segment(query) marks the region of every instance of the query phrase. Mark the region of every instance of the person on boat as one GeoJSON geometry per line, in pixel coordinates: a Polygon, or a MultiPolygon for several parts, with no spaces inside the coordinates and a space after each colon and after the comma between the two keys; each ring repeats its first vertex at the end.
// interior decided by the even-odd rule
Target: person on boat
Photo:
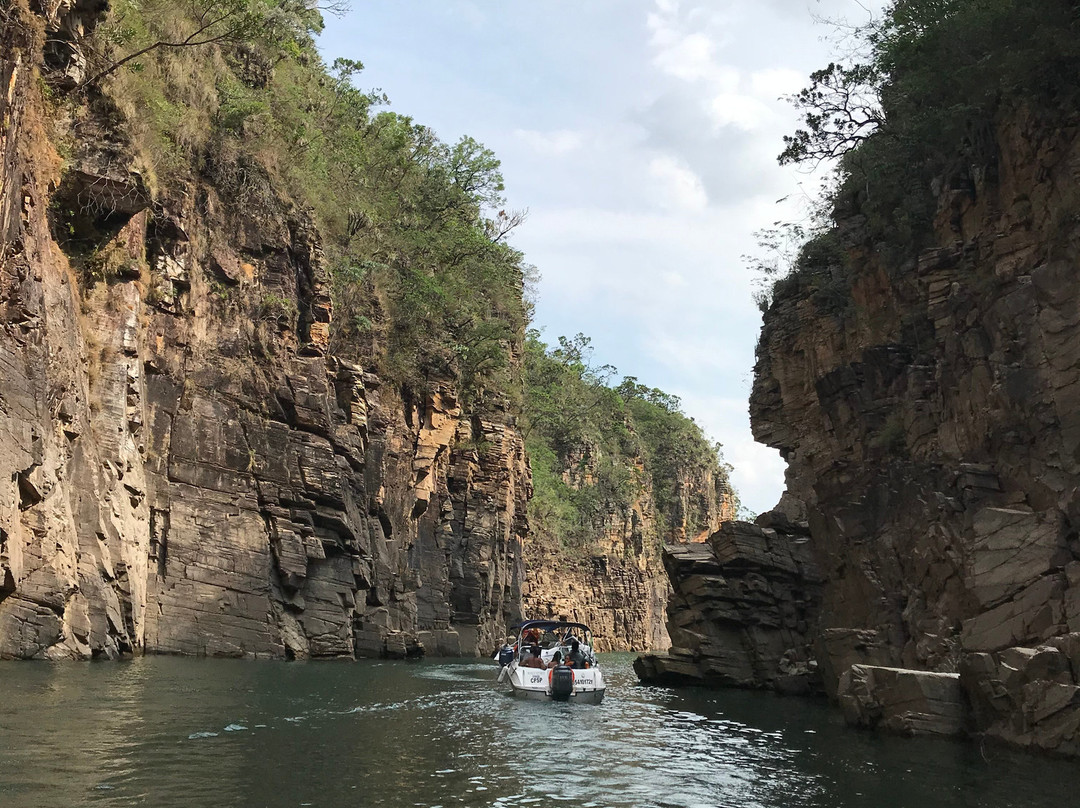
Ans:
{"type": "Polygon", "coordinates": [[[539,645],[533,645],[527,649],[530,655],[526,657],[523,651],[523,658],[520,664],[521,667],[538,668],[546,668],[541,656],[541,650],[539,645]]]}
{"type": "Polygon", "coordinates": [[[524,633],[523,640],[526,645],[535,645],[539,644],[540,638],[539,630],[535,628],[530,628],[524,633]]]}
{"type": "Polygon", "coordinates": [[[545,666],[548,668],[554,668],[558,667],[563,664],[562,655],[561,651],[557,650],[552,657],[550,662],[545,666]]]}
{"type": "Polygon", "coordinates": [[[579,642],[576,638],[570,640],[570,649],[567,655],[567,664],[576,669],[582,669],[586,667],[586,657],[581,651],[579,642]]]}
{"type": "Polygon", "coordinates": [[[497,652],[496,657],[501,667],[505,667],[511,663],[516,655],[516,638],[512,636],[507,636],[505,645],[497,652]]]}

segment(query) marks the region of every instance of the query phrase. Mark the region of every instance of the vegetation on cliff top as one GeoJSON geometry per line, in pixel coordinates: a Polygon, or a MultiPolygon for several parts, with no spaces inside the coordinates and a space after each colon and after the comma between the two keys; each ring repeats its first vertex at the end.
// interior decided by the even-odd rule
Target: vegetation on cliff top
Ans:
{"type": "MultiPolygon", "coordinates": [[[[838,222],[859,215],[866,224],[861,235],[900,264],[929,242],[940,187],[968,188],[995,175],[996,131],[1001,112],[1023,107],[1037,114],[1076,111],[1080,96],[1080,8],[1070,0],[894,0],[879,18],[851,32],[858,57],[847,63],[833,63],[811,75],[811,84],[792,99],[803,115],[803,127],[787,138],[779,162],[816,164],[836,158],[834,181],[819,210],[803,225],[783,225],[760,234],[764,257],[752,258],[752,266],[770,277],[793,271],[792,281],[781,280],[772,292],[783,296],[786,287],[796,287],[798,276],[829,271],[834,278],[843,274],[841,241],[831,229],[838,222]],[[782,248],[806,237],[804,248],[786,253],[782,248]],[[832,251],[822,261],[822,246],[832,251]]],[[[768,293],[759,302],[768,306],[768,293]]]]}
{"type": "MultiPolygon", "coordinates": [[[[522,409],[536,492],[530,511],[536,531],[583,556],[617,513],[627,518],[635,502],[650,497],[657,515],[649,543],[705,531],[718,491],[732,509],[734,498],[718,445],[710,444],[674,397],[626,377],[616,388],[607,384],[615,369],[592,367],[588,340],[580,336],[549,350],[535,331],[524,337],[531,308],[522,291],[533,270],[505,240],[524,214],[506,210],[499,160],[470,136],[449,145],[411,118],[385,109],[387,97],[355,86],[363,64],[342,58],[326,66],[314,45],[324,20],[310,0],[115,0],[89,41],[90,69],[68,98],[74,112],[81,103],[118,122],[136,165],[159,204],[166,207],[196,180],[212,187],[228,206],[256,219],[284,208],[317,224],[333,281],[334,311],[330,348],[336,355],[354,358],[409,391],[421,395],[434,382],[452,378],[465,396],[494,392],[522,409]],[[524,385],[511,358],[524,339],[524,385]],[[711,483],[711,492],[686,490],[687,481],[711,483]]],[[[296,318],[290,302],[268,293],[259,305],[296,318]]]]}
{"type": "Polygon", "coordinates": [[[579,333],[573,340],[561,336],[556,347],[549,347],[534,329],[526,337],[524,427],[534,480],[534,495],[529,512],[532,531],[573,558],[591,554],[605,530],[615,523],[629,523],[633,504],[650,496],[656,512],[651,534],[638,537],[643,544],[654,548],[660,541],[692,537],[709,527],[710,505],[703,487],[709,481],[734,510],[735,500],[719,445],[708,442],[698,425],[682,412],[678,398],[627,377],[614,386],[615,367],[592,365],[590,340],[579,333]],[[684,489],[689,482],[696,484],[693,490],[684,489]]]}
{"type": "Polygon", "coordinates": [[[117,109],[140,170],[160,201],[176,194],[194,178],[206,179],[234,209],[274,211],[286,203],[317,223],[334,284],[335,314],[331,336],[334,353],[377,366],[384,376],[420,394],[438,379],[456,379],[466,396],[484,390],[511,396],[518,387],[508,360],[513,345],[520,342],[528,315],[521,291],[526,268],[520,253],[506,244],[506,236],[523,217],[504,208],[499,160],[470,136],[450,145],[409,117],[381,108],[388,100],[380,93],[359,91],[354,82],[363,65],[343,58],[324,65],[313,39],[324,23],[317,7],[305,0],[116,0],[90,40],[90,71],[75,95],[117,109]]]}

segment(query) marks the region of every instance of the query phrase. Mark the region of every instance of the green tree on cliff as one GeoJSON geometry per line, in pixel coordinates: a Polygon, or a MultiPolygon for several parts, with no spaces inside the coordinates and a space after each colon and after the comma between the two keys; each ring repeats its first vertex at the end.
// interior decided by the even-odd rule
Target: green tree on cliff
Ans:
{"type": "Polygon", "coordinates": [[[117,45],[124,45],[136,40],[129,52],[112,60],[80,82],[77,89],[84,90],[93,86],[125,66],[155,51],[243,43],[253,41],[298,52],[302,45],[310,43],[312,35],[321,31],[323,24],[320,10],[341,15],[348,6],[341,0],[321,7],[306,0],[189,0],[186,13],[170,14],[168,26],[158,28],[149,41],[139,42],[137,28],[141,27],[137,6],[127,10],[121,2],[119,13],[125,14],[133,26],[116,25],[113,19],[111,42],[117,45]]]}
{"type": "Polygon", "coordinates": [[[652,542],[670,538],[663,525],[685,524],[692,535],[706,528],[707,504],[691,501],[689,513],[682,512],[685,479],[704,479],[711,475],[733,500],[727,476],[729,468],[723,461],[718,445],[710,444],[696,423],[682,413],[679,398],[628,376],[614,386],[615,367],[593,364],[591,341],[581,333],[572,338],[560,337],[557,346],[546,346],[537,331],[529,331],[526,339],[524,425],[535,490],[529,513],[537,534],[563,543],[565,549],[582,557],[587,554],[612,513],[626,517],[635,500],[648,489],[655,503],[660,527],[652,542]]]}
{"type": "MultiPolygon", "coordinates": [[[[935,184],[946,181],[959,188],[973,187],[978,177],[995,172],[996,128],[1000,111],[1023,106],[1036,115],[1045,110],[1076,109],[1080,100],[1080,9],[1071,0],[893,0],[880,15],[855,31],[857,60],[832,64],[810,75],[810,85],[790,99],[802,114],[801,126],[785,140],[779,163],[834,164],[836,177],[824,201],[825,220],[805,229],[813,239],[837,251],[836,235],[829,232],[834,217],[860,213],[865,223],[864,235],[899,261],[925,245],[936,208],[935,184]]],[[[784,288],[787,268],[796,274],[829,268],[836,286],[837,261],[804,260],[800,250],[795,260],[785,261],[774,289],[784,288]]],[[[772,267],[769,233],[764,233],[759,254],[747,260],[752,268],[772,267]]],[[[764,306],[769,305],[770,292],[759,295],[764,306]]]]}
{"type": "Polygon", "coordinates": [[[492,151],[467,135],[449,144],[412,118],[383,108],[389,101],[383,93],[356,87],[364,65],[353,58],[324,65],[314,43],[326,7],[307,0],[118,0],[91,40],[92,69],[83,89],[106,96],[120,110],[151,187],[178,187],[195,170],[237,205],[272,205],[278,192],[314,217],[332,274],[335,309],[330,336],[334,352],[378,369],[390,380],[420,396],[440,380],[455,380],[464,396],[491,392],[513,400],[521,396],[509,357],[523,336],[528,309],[521,296],[526,265],[506,239],[525,214],[506,209],[499,161],[492,151]]]}

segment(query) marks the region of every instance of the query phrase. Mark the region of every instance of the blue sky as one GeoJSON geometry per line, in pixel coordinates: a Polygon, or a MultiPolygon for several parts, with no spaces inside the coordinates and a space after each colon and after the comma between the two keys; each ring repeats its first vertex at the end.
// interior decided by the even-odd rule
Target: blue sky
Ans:
{"type": "Polygon", "coordinates": [[[682,398],[685,411],[722,445],[743,504],[756,513],[774,506],[783,488],[783,463],[777,452],[752,442],[747,407],[760,314],[752,300],[753,280],[741,257],[756,250],[753,233],[779,219],[800,218],[800,201],[817,186],[817,177],[775,164],[783,135],[795,129],[796,112],[779,97],[799,91],[811,71],[827,64],[837,53],[833,26],[815,22],[815,17],[864,23],[881,0],[356,0],[345,18],[329,18],[320,44],[328,61],[340,55],[361,60],[367,67],[356,82],[365,89],[380,88],[389,95],[393,109],[431,127],[448,143],[467,133],[494,150],[501,160],[509,208],[530,210],[511,241],[542,274],[535,324],[549,342],[581,331],[593,339],[594,359],[682,398]]]}

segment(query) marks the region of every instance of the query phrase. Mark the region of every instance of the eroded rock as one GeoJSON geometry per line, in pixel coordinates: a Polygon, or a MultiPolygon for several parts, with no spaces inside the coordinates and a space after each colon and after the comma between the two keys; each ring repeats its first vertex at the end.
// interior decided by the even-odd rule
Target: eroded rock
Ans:
{"type": "Polygon", "coordinates": [[[837,235],[845,252],[843,267],[811,268],[785,282],[766,315],[758,351],[750,418],[756,438],[779,450],[788,463],[786,499],[805,506],[813,554],[824,580],[816,641],[826,689],[835,696],[852,664],[963,674],[963,684],[976,707],[972,729],[1015,744],[1077,754],[1071,728],[1080,718],[1070,687],[1060,673],[1028,672],[1032,662],[1016,648],[1040,649],[1080,631],[1080,306],[1078,227],[1064,190],[1073,187],[1080,145],[1074,120],[1057,115],[1010,108],[996,122],[993,170],[980,171],[963,192],[943,181],[932,245],[903,263],[885,258],[857,216],[839,224],[837,235]],[[820,288],[840,282],[836,306],[823,306],[820,288]]]}
{"type": "Polygon", "coordinates": [[[673,647],[667,655],[642,657],[634,666],[643,681],[661,684],[689,683],[773,689],[789,692],[819,692],[820,681],[810,633],[820,608],[820,576],[806,546],[807,535],[791,522],[765,518],[764,524],[783,524],[783,530],[742,522],[727,522],[703,544],[665,546],[664,562],[674,589],[668,605],[668,629],[673,647]]]}
{"type": "MultiPolygon", "coordinates": [[[[658,513],[648,474],[641,474],[642,488],[628,508],[614,507],[602,516],[602,524],[595,526],[595,541],[587,548],[563,550],[558,547],[564,537],[544,535],[534,528],[525,545],[526,575],[523,586],[523,613],[529,617],[566,619],[585,623],[593,629],[597,650],[660,650],[670,645],[666,622],[666,609],[670,588],[657,536],[675,543],[700,543],[724,521],[734,517],[734,503],[727,482],[711,469],[690,467],[678,470],[680,498],[666,514],[658,513]],[[695,524],[705,524],[707,529],[698,534],[695,524]]],[[[603,455],[586,449],[571,454],[562,473],[565,483],[575,487],[590,477],[603,455]]]]}
{"type": "Polygon", "coordinates": [[[959,674],[944,673],[855,664],[841,676],[837,693],[840,708],[849,724],[870,728],[879,728],[896,734],[959,736],[966,732],[968,711],[959,674]]]}
{"type": "Polygon", "coordinates": [[[1080,633],[1071,633],[1053,638],[1045,645],[1034,647],[1013,647],[994,652],[967,654],[961,667],[961,680],[973,707],[976,729],[990,738],[1019,746],[1072,755],[1080,753],[1080,633]]]}
{"type": "MultiPolygon", "coordinates": [[[[13,27],[4,29],[0,65],[5,91],[0,98],[0,467],[0,657],[69,658],[152,652],[238,656],[316,657],[486,653],[520,616],[522,549],[530,484],[522,438],[504,401],[488,394],[463,407],[452,382],[435,380],[431,396],[407,401],[371,368],[331,354],[327,337],[333,315],[328,275],[315,226],[252,171],[256,189],[242,206],[223,201],[209,182],[154,199],[104,101],[86,109],[75,154],[49,209],[49,145],[38,121],[24,114],[38,89],[26,67],[41,58],[13,27]],[[61,236],[77,261],[70,267],[54,236],[61,236]],[[80,262],[88,246],[95,261],[80,262]]],[[[64,1],[44,9],[54,30],[85,30],[103,3],[64,1]]]]}

